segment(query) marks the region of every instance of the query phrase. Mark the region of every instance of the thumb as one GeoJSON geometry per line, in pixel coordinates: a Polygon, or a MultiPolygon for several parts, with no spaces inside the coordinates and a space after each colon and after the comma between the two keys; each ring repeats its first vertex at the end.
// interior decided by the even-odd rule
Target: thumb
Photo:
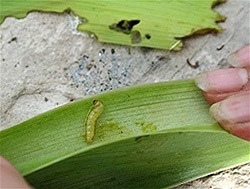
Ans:
{"type": "Polygon", "coordinates": [[[0,188],[20,188],[29,189],[31,188],[26,182],[21,175],[14,167],[13,165],[4,158],[0,156],[0,188]]]}

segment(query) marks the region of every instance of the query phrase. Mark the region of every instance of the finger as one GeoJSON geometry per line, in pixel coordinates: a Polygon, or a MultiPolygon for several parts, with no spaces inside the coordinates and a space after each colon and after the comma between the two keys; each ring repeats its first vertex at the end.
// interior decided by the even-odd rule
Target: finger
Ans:
{"type": "Polygon", "coordinates": [[[240,91],[233,92],[223,93],[211,93],[203,92],[203,95],[206,100],[211,104],[213,104],[225,99],[233,95],[239,94],[239,95],[241,94],[248,93],[249,90],[250,92],[250,82],[248,82],[246,86],[240,91]]]}
{"type": "Polygon", "coordinates": [[[249,133],[244,133],[244,131],[248,132],[249,131],[250,119],[250,92],[248,91],[243,94],[238,94],[230,97],[211,106],[210,111],[212,115],[220,124],[224,129],[238,136],[239,135],[245,138],[250,140],[249,135],[249,133]]]}
{"type": "Polygon", "coordinates": [[[1,167],[0,172],[1,178],[0,176],[1,183],[1,187],[6,188],[19,188],[28,189],[30,188],[18,171],[10,164],[7,160],[0,156],[0,165],[1,167]]]}
{"type": "Polygon", "coordinates": [[[197,86],[202,90],[209,93],[227,93],[239,91],[241,89],[248,83],[248,72],[246,69],[240,68],[231,68],[227,69],[220,69],[207,72],[199,74],[196,78],[195,81],[197,86]]]}
{"type": "Polygon", "coordinates": [[[230,55],[229,55],[228,59],[228,63],[235,67],[250,67],[250,45],[247,46],[237,51],[230,55]]]}
{"type": "Polygon", "coordinates": [[[209,93],[203,92],[203,95],[207,101],[211,104],[213,104],[225,99],[226,98],[235,94],[236,94],[236,92],[226,93],[209,93]]]}
{"type": "Polygon", "coordinates": [[[247,123],[243,123],[237,124],[235,125],[231,128],[230,133],[236,136],[245,140],[250,141],[250,122],[245,122],[247,123]]]}
{"type": "Polygon", "coordinates": [[[238,95],[239,94],[230,97],[224,100],[214,104],[211,106],[210,111],[215,119],[219,122],[222,123],[222,122],[234,124],[237,123],[241,123],[250,121],[250,93],[249,91],[245,93],[238,95]]]}

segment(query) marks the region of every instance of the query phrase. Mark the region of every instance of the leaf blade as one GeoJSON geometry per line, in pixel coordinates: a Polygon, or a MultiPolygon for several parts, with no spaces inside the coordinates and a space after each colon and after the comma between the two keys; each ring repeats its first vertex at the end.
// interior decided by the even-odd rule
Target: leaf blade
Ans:
{"type": "Polygon", "coordinates": [[[11,1],[3,0],[2,3],[2,14],[0,14],[0,24],[8,16],[14,16],[20,18],[25,16],[28,12],[36,10],[37,11],[62,13],[62,12],[70,9],[77,15],[87,21],[79,24],[77,29],[80,31],[91,33],[95,35],[99,41],[107,43],[163,49],[174,50],[180,50],[183,45],[181,39],[197,33],[202,34],[210,32],[221,32],[222,28],[217,23],[225,20],[225,17],[211,10],[211,7],[217,4],[225,2],[225,0],[214,0],[192,1],[185,0],[173,1],[167,1],[139,0],[135,1],[131,0],[121,0],[117,1],[113,0],[102,0],[96,1],[84,0],[80,1],[76,0],[66,1],[68,0],[38,1],[28,0],[23,2],[16,0],[11,1]],[[130,29],[133,31],[137,31],[140,35],[140,40],[134,44],[132,37],[131,32],[125,33],[110,29],[111,25],[118,23],[123,20],[127,21],[134,20],[138,20],[141,22],[130,29]]]}
{"type": "MultiPolygon", "coordinates": [[[[98,188],[100,179],[105,184],[111,183],[110,187],[114,187],[121,183],[138,181],[131,176],[117,175],[114,181],[108,174],[110,170],[103,171],[113,163],[112,155],[118,156],[117,164],[121,165],[121,173],[124,168],[123,163],[124,153],[127,154],[129,150],[134,150],[134,156],[129,156],[126,161],[132,164],[124,163],[137,174],[136,168],[144,170],[144,174],[149,175],[140,181],[143,186],[147,186],[150,175],[153,180],[162,178],[160,187],[175,185],[210,172],[245,163],[249,161],[249,143],[230,135],[219,127],[208,114],[209,105],[203,98],[201,93],[192,80],[186,81],[168,82],[127,88],[109,92],[94,96],[59,108],[38,116],[9,129],[0,132],[0,153],[10,160],[33,185],[40,188],[45,182],[47,187],[59,187],[60,182],[63,186],[77,187],[76,183],[92,187],[89,182],[94,184],[98,188]],[[158,157],[150,169],[154,169],[154,166],[164,164],[163,154],[174,162],[176,158],[182,161],[182,156],[178,156],[184,147],[188,149],[196,143],[197,148],[204,151],[208,148],[211,152],[205,152],[209,155],[206,161],[213,165],[213,169],[203,169],[201,164],[187,162],[186,168],[195,172],[187,177],[179,169],[175,169],[175,174],[183,174],[175,183],[166,180],[167,174],[165,169],[169,164],[158,174],[166,175],[160,178],[153,172],[146,172],[145,168],[141,165],[139,160],[134,162],[133,157],[140,157],[140,153],[136,153],[143,140],[146,140],[145,146],[152,151],[143,154],[146,159],[151,156],[158,157]],[[83,136],[83,123],[94,98],[100,100],[104,105],[104,111],[97,124],[96,134],[93,144],[89,145],[85,142],[83,136]],[[67,175],[68,180],[63,176],[71,170],[69,163],[74,160],[78,162],[77,177],[74,173],[67,175]],[[103,163],[102,171],[106,172],[101,179],[98,169],[98,161],[103,163]],[[168,146],[162,143],[171,139],[178,147],[168,146]],[[165,147],[158,150],[150,143],[161,143],[165,147]],[[169,151],[177,150],[175,156],[169,155],[169,151]],[[77,180],[81,177],[87,178],[81,181],[77,180]],[[53,173],[51,178],[45,176],[53,173]],[[90,177],[91,170],[95,170],[90,177]],[[92,179],[97,177],[98,182],[92,179]],[[137,161],[139,167],[135,166],[137,161]],[[209,162],[209,157],[213,158],[209,162]],[[184,137],[176,137],[180,135],[184,137]],[[77,158],[82,156],[85,158],[77,158]]],[[[188,160],[200,158],[199,151],[193,150],[194,156],[188,160]]]]}

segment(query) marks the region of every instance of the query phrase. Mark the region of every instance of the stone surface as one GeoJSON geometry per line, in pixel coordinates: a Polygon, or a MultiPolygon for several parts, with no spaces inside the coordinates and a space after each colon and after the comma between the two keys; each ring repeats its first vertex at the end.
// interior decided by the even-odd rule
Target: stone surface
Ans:
{"type": "MultiPolygon", "coordinates": [[[[1,55],[0,63],[1,75],[1,101],[1,129],[9,127],[41,113],[79,98],[106,90],[127,86],[164,81],[193,78],[199,73],[208,70],[229,67],[225,58],[232,52],[245,45],[250,43],[250,26],[249,22],[250,14],[250,2],[246,0],[229,0],[215,9],[228,17],[225,23],[219,24],[225,29],[223,33],[200,36],[196,36],[185,40],[184,50],[177,52],[173,52],[143,48],[134,48],[116,45],[100,43],[95,39],[76,31],[77,18],[68,14],[55,14],[32,12],[23,19],[8,18],[0,25],[1,55]],[[187,64],[188,58],[192,64],[199,62],[199,66],[196,70],[187,64]]],[[[191,182],[177,188],[249,188],[250,164],[191,182]]]]}

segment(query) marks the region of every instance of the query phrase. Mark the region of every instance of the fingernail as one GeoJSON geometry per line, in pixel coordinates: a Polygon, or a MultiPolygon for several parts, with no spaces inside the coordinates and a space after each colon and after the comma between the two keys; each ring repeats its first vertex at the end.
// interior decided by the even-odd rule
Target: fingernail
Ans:
{"type": "Polygon", "coordinates": [[[250,54],[250,46],[247,46],[235,52],[228,56],[227,60],[229,64],[235,67],[245,67],[249,66],[250,54]]]}
{"type": "Polygon", "coordinates": [[[220,111],[221,113],[221,103],[219,102],[217,103],[216,103],[211,106],[209,111],[212,116],[216,121],[221,122],[222,120],[220,113],[221,115],[220,111]]]}
{"type": "Polygon", "coordinates": [[[236,52],[231,54],[230,54],[227,59],[228,63],[234,67],[238,67],[240,65],[238,65],[240,61],[237,56],[236,52]]]}
{"type": "Polygon", "coordinates": [[[210,111],[210,112],[215,119],[220,123],[225,123],[223,124],[228,125],[236,123],[241,123],[250,121],[250,96],[248,92],[247,94],[235,96],[228,98],[222,101],[211,106],[210,111]]]}
{"type": "Polygon", "coordinates": [[[200,73],[202,74],[198,74],[195,79],[195,82],[196,84],[201,90],[206,91],[209,87],[209,82],[207,77],[207,73],[200,73]]]}
{"type": "Polygon", "coordinates": [[[246,69],[233,68],[229,69],[223,69],[215,70],[197,75],[197,76],[195,80],[196,85],[202,90],[206,92],[231,92],[239,90],[248,82],[248,73],[246,69]]]}

